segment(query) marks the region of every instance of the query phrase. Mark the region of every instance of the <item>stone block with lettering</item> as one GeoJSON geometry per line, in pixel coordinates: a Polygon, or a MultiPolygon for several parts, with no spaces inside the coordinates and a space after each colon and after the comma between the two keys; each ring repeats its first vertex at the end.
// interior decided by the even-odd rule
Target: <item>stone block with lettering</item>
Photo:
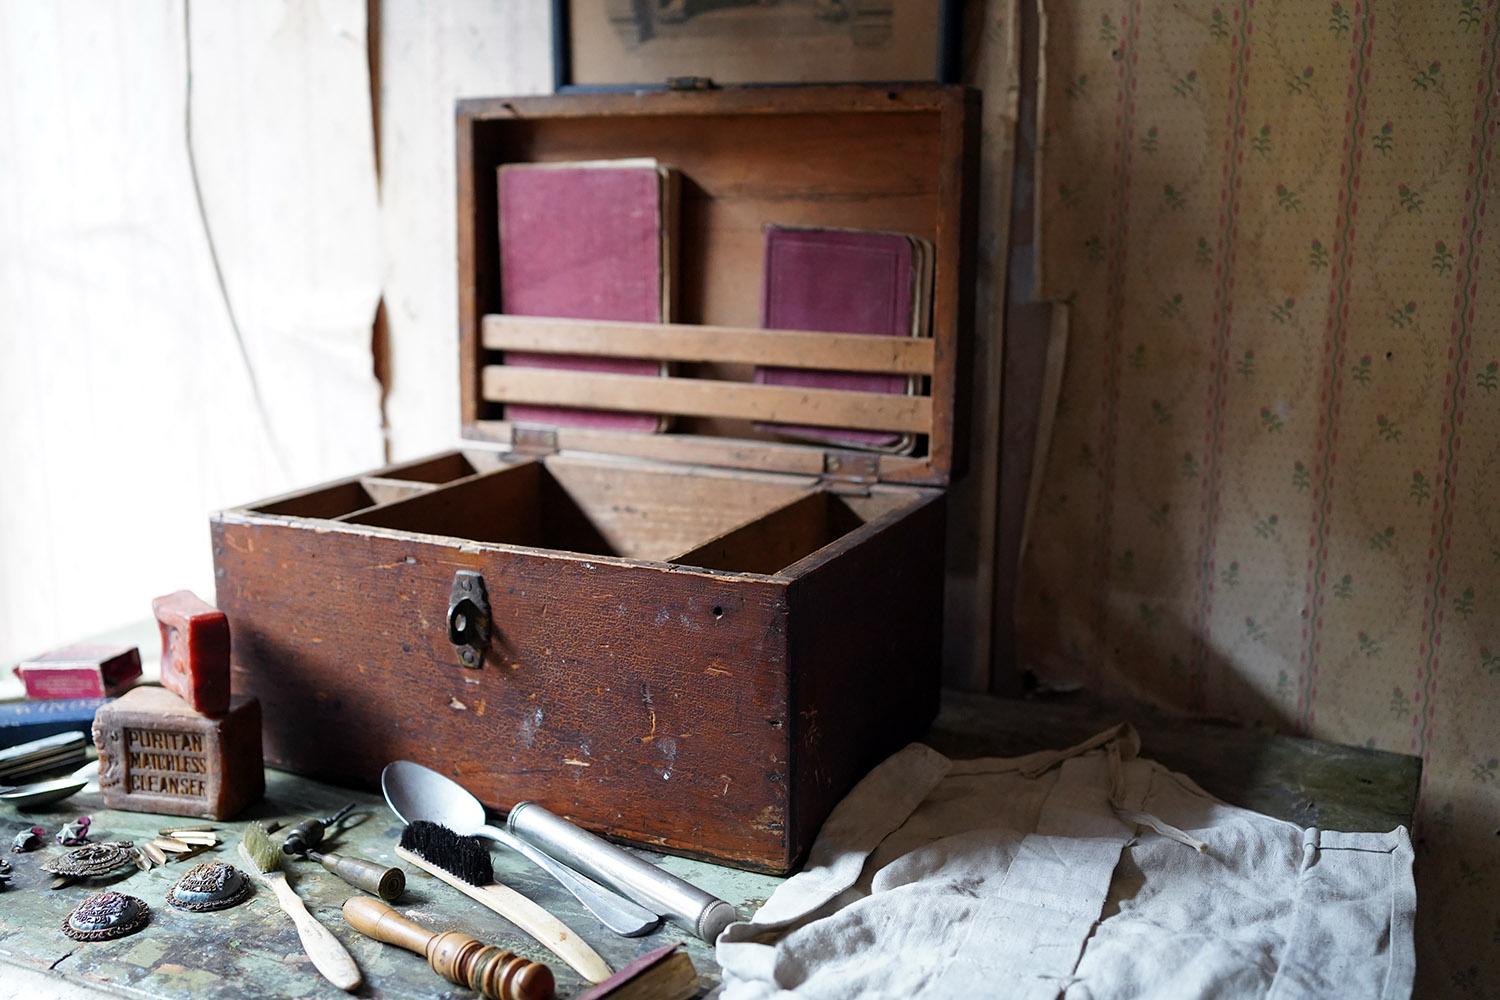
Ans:
{"type": "Polygon", "coordinates": [[[261,715],[259,703],[255,698],[236,697],[225,714],[211,718],[197,713],[179,696],[160,687],[138,687],[99,709],[93,725],[94,740],[99,753],[99,784],[107,808],[227,820],[263,796],[265,787],[261,742],[261,715]]]}

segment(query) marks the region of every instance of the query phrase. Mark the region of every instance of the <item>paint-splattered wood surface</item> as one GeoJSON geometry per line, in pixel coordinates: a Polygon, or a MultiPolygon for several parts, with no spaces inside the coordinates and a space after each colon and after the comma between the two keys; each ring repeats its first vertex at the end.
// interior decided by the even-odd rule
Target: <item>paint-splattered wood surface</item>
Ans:
{"type": "MultiPolygon", "coordinates": [[[[165,902],[166,891],[192,863],[178,862],[144,873],[131,866],[115,880],[97,880],[54,891],[38,864],[63,849],[50,845],[31,854],[7,854],[17,870],[10,889],[0,892],[0,960],[34,971],[52,970],[60,987],[91,987],[101,992],[136,997],[231,1000],[248,996],[345,997],[315,971],[302,950],[294,927],[268,890],[258,887],[246,904],[216,913],[190,913],[174,909],[165,902]],[[68,911],[90,892],[106,887],[141,897],[152,907],[152,924],[132,936],[108,942],[79,944],[58,930],[68,911]]],[[[408,876],[408,891],[395,906],[435,930],[460,929],[549,965],[558,981],[558,997],[574,997],[586,985],[570,968],[498,916],[393,855],[401,826],[378,796],[336,788],[277,771],[267,771],[267,798],[245,817],[289,820],[328,815],[349,801],[359,802],[363,819],[331,842],[329,849],[404,867],[408,876]]],[[[420,957],[358,935],[345,924],[339,908],[357,891],[309,861],[288,864],[291,883],[313,913],[350,949],[367,982],[359,996],[388,999],[472,995],[437,977],[420,957]]],[[[716,981],[710,947],[671,925],[639,939],[621,938],[599,925],[571,896],[518,856],[495,849],[496,876],[561,918],[617,969],[639,953],[670,941],[684,940],[706,988],[716,981]]],[[[160,816],[106,811],[96,794],[78,795],[60,808],[26,814],[1,806],[0,825],[6,851],[13,833],[33,823],[47,827],[50,835],[64,821],[84,812],[93,816],[93,840],[148,839],[171,822],[160,816]]],[[[646,855],[732,903],[748,916],[781,880],[685,860],[646,855]]],[[[243,822],[219,824],[227,843],[198,860],[217,857],[240,866],[237,845],[243,822]]]]}
{"type": "MultiPolygon", "coordinates": [[[[146,930],[120,941],[76,944],[57,930],[68,910],[98,884],[51,891],[37,864],[59,850],[50,846],[30,855],[9,855],[18,870],[10,890],[0,891],[0,960],[11,964],[0,977],[0,997],[74,996],[89,990],[121,996],[217,1000],[248,996],[343,997],[314,971],[302,951],[292,924],[264,889],[240,906],[217,914],[184,913],[165,904],[164,893],[187,866],[180,862],[144,874],[132,868],[111,885],[151,903],[154,921],[146,930]],[[18,977],[29,973],[23,992],[12,989],[18,977]]],[[[1200,723],[1155,720],[1140,724],[1144,753],[1190,775],[1206,789],[1230,802],[1298,823],[1347,830],[1386,830],[1410,822],[1421,768],[1416,758],[1200,723]]],[[[1001,700],[949,693],[928,742],[953,757],[1008,755],[1071,744],[1119,719],[1079,706],[1001,700]]],[[[310,908],[350,949],[365,974],[364,998],[471,996],[435,976],[420,957],[363,938],[346,928],[338,909],[354,890],[310,863],[294,863],[292,881],[310,908]]],[[[394,864],[399,825],[376,795],[351,792],[271,770],[267,796],[250,817],[293,819],[326,815],[351,800],[362,805],[364,820],[338,837],[338,850],[394,864]]],[[[568,895],[526,862],[497,849],[494,853],[498,877],[560,916],[616,968],[636,954],[670,940],[685,940],[707,990],[718,978],[710,947],[669,926],[643,939],[624,939],[602,928],[568,895]]],[[[567,967],[499,917],[421,872],[408,869],[409,889],[397,908],[437,929],[462,929],[552,967],[563,998],[575,996],[584,984],[567,967]]],[[[6,838],[34,822],[54,831],[62,821],[84,812],[94,816],[95,840],[146,838],[169,823],[161,817],[104,811],[96,795],[79,795],[59,809],[25,814],[0,806],[0,833],[6,838]]],[[[667,856],[657,859],[663,866],[731,902],[747,916],[776,888],[780,879],[667,856]]],[[[238,864],[235,846],[242,823],[219,824],[229,837],[216,855],[238,864]]]]}

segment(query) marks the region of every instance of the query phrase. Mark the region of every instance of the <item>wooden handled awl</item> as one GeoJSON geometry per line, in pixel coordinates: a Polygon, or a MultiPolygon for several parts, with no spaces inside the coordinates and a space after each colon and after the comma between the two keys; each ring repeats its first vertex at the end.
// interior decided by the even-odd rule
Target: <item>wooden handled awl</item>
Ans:
{"type": "Polygon", "coordinates": [[[351,927],[371,938],[400,947],[426,958],[434,971],[458,986],[475,990],[491,1000],[544,1000],[554,994],[554,977],[547,966],[527,960],[497,946],[487,945],[472,936],[458,932],[434,932],[403,916],[381,901],[366,895],[347,899],[342,914],[351,927]]]}

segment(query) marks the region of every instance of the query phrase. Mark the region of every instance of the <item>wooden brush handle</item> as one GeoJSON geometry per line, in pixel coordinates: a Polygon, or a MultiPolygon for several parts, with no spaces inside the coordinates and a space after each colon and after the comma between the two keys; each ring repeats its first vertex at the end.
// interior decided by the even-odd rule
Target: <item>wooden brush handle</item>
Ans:
{"type": "Polygon", "coordinates": [[[454,932],[436,933],[401,915],[385,903],[368,896],[351,897],[343,906],[343,915],[351,927],[372,938],[424,956],[433,970],[456,985],[475,990],[491,1000],[544,1000],[553,994],[556,983],[548,966],[528,961],[496,946],[486,945],[470,935],[454,932]]]}
{"type": "Polygon", "coordinates": [[[338,988],[347,991],[355,991],[361,984],[361,974],[351,955],[331,932],[314,918],[281,873],[274,873],[263,881],[272,888],[282,908],[293,920],[306,953],[320,973],[338,988]]]}
{"type": "Polygon", "coordinates": [[[420,856],[397,846],[395,850],[397,856],[452,887],[511,922],[551,951],[591,983],[600,983],[612,975],[612,970],[600,955],[559,919],[528,898],[500,883],[479,887],[466,882],[420,856]]]}

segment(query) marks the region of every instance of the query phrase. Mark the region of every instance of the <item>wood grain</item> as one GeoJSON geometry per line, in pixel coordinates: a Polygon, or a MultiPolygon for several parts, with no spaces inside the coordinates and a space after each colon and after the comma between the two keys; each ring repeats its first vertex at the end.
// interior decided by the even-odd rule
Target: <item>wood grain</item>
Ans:
{"type": "Polygon", "coordinates": [[[860,526],[864,522],[841,499],[825,491],[818,491],[802,497],[740,525],[674,558],[673,562],[710,569],[769,574],[780,572],[802,558],[860,526]]]}
{"type": "Polygon", "coordinates": [[[397,846],[393,852],[401,859],[419,868],[509,921],[554,953],[590,983],[598,983],[609,977],[612,971],[604,959],[560,920],[518,892],[499,882],[484,886],[476,886],[462,880],[417,854],[397,846]]]}
{"type": "Polygon", "coordinates": [[[932,402],[924,397],[701,380],[672,377],[662,378],[488,365],[483,370],[483,396],[489,402],[559,405],[607,410],[703,417],[727,417],[742,420],[920,433],[932,430],[932,402]]]}
{"type": "Polygon", "coordinates": [[[260,874],[252,863],[248,868],[261,883],[272,890],[283,911],[292,919],[305,952],[317,970],[331,983],[340,989],[349,992],[357,990],[362,984],[362,975],[353,958],[339,940],[310,913],[301,899],[289,885],[285,873],[277,871],[260,874]]]}
{"type": "Polygon", "coordinates": [[[213,524],[218,604],[234,622],[232,672],[235,689],[262,698],[266,762],[329,780],[373,787],[385,762],[403,757],[444,771],[498,810],[525,798],[598,831],[643,845],[720,858],[748,867],[785,870],[789,695],[785,581],[535,550],[453,542],[331,522],[314,525],[244,512],[225,512],[213,524]],[[483,670],[463,669],[446,637],[445,615],[454,573],[460,569],[479,571],[487,581],[495,636],[483,670]]]}
{"type": "Polygon", "coordinates": [[[840,371],[929,375],[933,372],[934,347],[932,340],[818,332],[769,330],[748,327],[704,326],[559,319],[492,314],[483,317],[483,346],[492,349],[690,362],[719,362],[840,371]]]}
{"type": "Polygon", "coordinates": [[[936,491],[925,491],[908,509],[891,511],[785,570],[796,579],[788,593],[792,631],[792,812],[789,840],[794,856],[806,851],[832,809],[867,770],[907,743],[920,738],[938,712],[941,671],[945,497],[936,491]]]}
{"type": "MultiPolygon", "coordinates": [[[[963,358],[972,318],[969,272],[973,246],[973,168],[977,154],[977,94],[957,87],[899,85],[890,87],[822,86],[739,92],[596,94],[463,101],[458,116],[458,169],[461,419],[466,433],[493,440],[500,406],[485,389],[488,367],[499,357],[483,344],[484,315],[498,313],[498,229],[494,176],[500,164],[650,155],[677,168],[684,177],[680,224],[679,317],[689,324],[753,328],[760,320],[759,281],[765,224],[830,226],[904,232],[933,241],[935,252],[930,416],[878,428],[931,436],[916,456],[882,456],[875,473],[889,481],[943,485],[963,463],[962,429],[953,425],[965,402],[963,358]]],[[[728,415],[703,405],[652,408],[636,397],[628,405],[642,413],[675,412],[678,432],[658,447],[718,452],[708,464],[769,468],[820,459],[819,449],[777,440],[774,432],[756,428],[760,408],[748,405],[728,415]],[[767,461],[765,452],[787,456],[767,461]]],[[[748,382],[758,358],[737,359],[680,359],[682,376],[748,382]]],[[[643,446],[627,435],[596,434],[595,449],[636,454],[643,446]]],[[[700,355],[707,344],[681,350],[700,355]]]]}

